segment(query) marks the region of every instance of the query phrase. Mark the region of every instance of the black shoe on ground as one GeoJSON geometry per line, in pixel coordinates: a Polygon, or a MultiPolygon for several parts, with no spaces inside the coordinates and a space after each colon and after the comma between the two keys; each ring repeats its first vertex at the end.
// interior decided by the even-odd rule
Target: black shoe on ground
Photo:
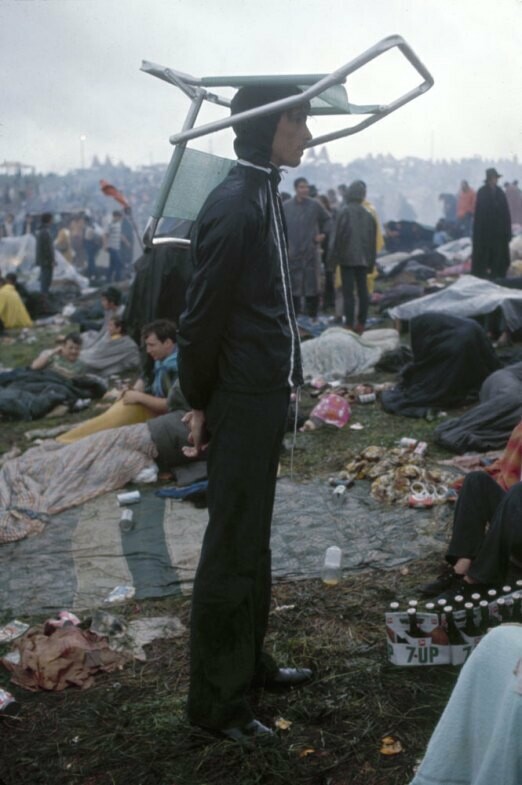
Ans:
{"type": "Polygon", "coordinates": [[[219,731],[219,735],[224,737],[238,744],[247,749],[252,749],[258,744],[264,745],[272,743],[277,740],[276,734],[269,728],[254,718],[253,720],[241,727],[232,727],[223,729],[219,731]]]}
{"type": "Polygon", "coordinates": [[[280,667],[274,672],[264,673],[255,677],[253,683],[253,687],[262,687],[269,690],[278,690],[300,686],[308,682],[312,679],[313,673],[311,669],[305,668],[298,668],[280,667]]]}
{"type": "Polygon", "coordinates": [[[452,566],[448,564],[448,567],[433,581],[419,587],[419,592],[426,597],[435,597],[446,591],[450,592],[463,582],[463,575],[459,575],[455,573],[452,566]]]}

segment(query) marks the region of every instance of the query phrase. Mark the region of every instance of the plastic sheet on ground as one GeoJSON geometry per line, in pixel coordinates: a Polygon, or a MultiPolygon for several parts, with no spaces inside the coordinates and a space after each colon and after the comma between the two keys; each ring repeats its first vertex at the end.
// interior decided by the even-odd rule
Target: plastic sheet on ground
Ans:
{"type": "MultiPolygon", "coordinates": [[[[190,593],[208,516],[207,511],[177,500],[157,498],[153,489],[143,489],[140,504],[134,505],[134,528],[128,532],[122,532],[119,525],[120,513],[114,494],[108,494],[51,519],[40,535],[0,546],[0,608],[10,608],[13,615],[67,608],[77,611],[102,605],[105,597],[117,585],[135,586],[135,599],[190,593]]],[[[320,577],[326,547],[337,545],[343,549],[343,568],[347,572],[368,568],[392,569],[436,550],[442,552],[449,538],[452,511],[447,504],[428,509],[408,509],[381,504],[369,495],[369,482],[359,481],[344,494],[341,504],[325,480],[297,483],[283,477],[277,484],[271,543],[274,578],[299,579],[320,577]]]]}
{"type": "Polygon", "coordinates": [[[443,313],[463,317],[472,317],[493,312],[496,308],[500,308],[504,317],[507,328],[512,332],[522,328],[522,291],[503,287],[467,274],[458,279],[454,284],[443,290],[391,308],[388,312],[391,319],[410,320],[415,316],[429,312],[443,313]]]}

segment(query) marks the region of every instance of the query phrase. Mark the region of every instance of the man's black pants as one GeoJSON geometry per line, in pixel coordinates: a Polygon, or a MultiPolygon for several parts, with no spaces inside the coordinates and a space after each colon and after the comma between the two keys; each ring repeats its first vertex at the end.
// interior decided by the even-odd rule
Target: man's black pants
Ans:
{"type": "Polygon", "coordinates": [[[511,556],[519,562],[522,557],[522,483],[518,483],[506,492],[486,472],[476,471],[466,475],[456,506],[452,538],[446,558],[452,565],[461,557],[472,559],[472,564],[468,572],[469,576],[480,583],[489,584],[500,584],[505,581],[511,556]]]}
{"type": "Polygon", "coordinates": [[[280,390],[272,393],[253,395],[215,391],[206,414],[210,442],[208,456],[208,480],[209,523],[204,538],[193,590],[191,628],[191,665],[188,715],[191,722],[216,729],[242,725],[254,718],[245,696],[253,680],[262,670],[275,665],[262,657],[262,646],[267,626],[271,588],[270,531],[279,455],[287,419],[289,396],[288,390],[280,390]]]}
{"type": "Polygon", "coordinates": [[[363,266],[350,267],[346,266],[341,266],[341,275],[343,299],[344,312],[346,327],[354,329],[355,321],[355,304],[354,285],[356,286],[358,298],[358,311],[357,324],[364,326],[367,318],[369,299],[369,295],[367,285],[367,279],[368,269],[363,266]]]}

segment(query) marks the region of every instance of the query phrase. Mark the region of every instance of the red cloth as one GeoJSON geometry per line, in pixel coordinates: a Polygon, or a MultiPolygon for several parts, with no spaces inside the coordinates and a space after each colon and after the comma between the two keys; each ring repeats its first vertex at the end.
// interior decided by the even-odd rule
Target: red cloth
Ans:
{"type": "Polygon", "coordinates": [[[100,182],[100,187],[102,192],[107,196],[112,197],[124,207],[130,207],[130,206],[124,195],[113,186],[106,181],[102,179],[100,182]]]}

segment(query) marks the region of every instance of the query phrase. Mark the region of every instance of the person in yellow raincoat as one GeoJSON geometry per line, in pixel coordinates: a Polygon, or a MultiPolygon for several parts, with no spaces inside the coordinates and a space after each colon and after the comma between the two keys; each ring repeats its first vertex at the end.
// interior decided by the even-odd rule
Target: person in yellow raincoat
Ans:
{"type": "Polygon", "coordinates": [[[33,323],[14,285],[6,282],[4,278],[0,276],[0,320],[5,329],[30,327],[33,323]]]}

